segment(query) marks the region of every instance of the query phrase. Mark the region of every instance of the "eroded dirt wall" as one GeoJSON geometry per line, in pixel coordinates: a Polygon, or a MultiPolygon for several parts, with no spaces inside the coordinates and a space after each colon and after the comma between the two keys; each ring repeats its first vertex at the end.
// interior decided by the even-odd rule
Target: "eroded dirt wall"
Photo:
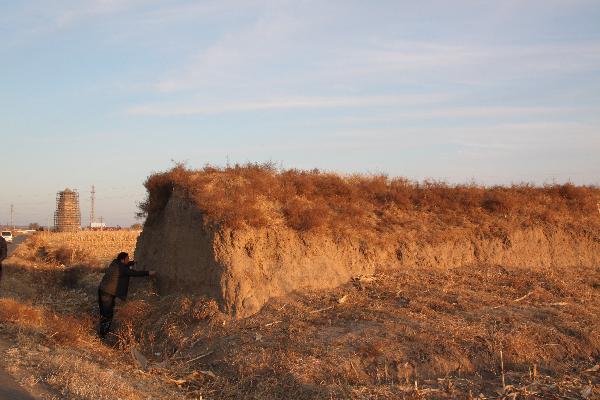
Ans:
{"type": "Polygon", "coordinates": [[[271,298],[297,291],[333,288],[347,282],[354,276],[371,274],[378,270],[395,269],[413,265],[440,268],[475,265],[484,263],[526,268],[600,265],[600,238],[598,234],[577,235],[558,228],[519,228],[508,232],[502,237],[475,237],[471,231],[448,232],[447,240],[436,244],[427,243],[417,236],[409,233],[386,237],[376,245],[357,238],[343,237],[335,239],[325,235],[299,233],[283,227],[252,229],[223,229],[213,232],[203,224],[201,215],[192,204],[175,193],[161,214],[150,216],[138,241],[136,255],[141,268],[158,270],[159,291],[166,293],[190,291],[218,299],[223,310],[238,318],[254,314],[271,298]]]}
{"type": "Polygon", "coordinates": [[[247,316],[256,312],[272,297],[281,296],[297,290],[326,289],[333,288],[347,282],[354,276],[371,274],[375,272],[376,264],[361,245],[348,240],[335,241],[329,237],[302,236],[287,229],[279,229],[269,230],[262,230],[231,231],[223,233],[215,241],[215,254],[220,263],[227,266],[227,273],[223,281],[224,297],[228,310],[238,316],[247,316]]]}
{"type": "Polygon", "coordinates": [[[188,202],[175,193],[162,212],[149,218],[138,241],[135,254],[139,269],[156,270],[158,287],[161,293],[175,293],[183,291],[191,291],[213,297],[219,301],[223,310],[237,317],[252,315],[270,298],[287,294],[295,290],[332,288],[349,281],[353,276],[374,273],[375,264],[360,246],[346,240],[335,242],[331,239],[311,236],[302,237],[286,229],[278,230],[223,230],[216,234],[204,227],[200,213],[188,202]]]}
{"type": "Polygon", "coordinates": [[[221,276],[224,268],[216,262],[212,248],[213,236],[211,232],[203,229],[202,216],[190,203],[183,200],[178,196],[173,196],[161,214],[154,215],[146,221],[144,228],[138,239],[135,252],[135,258],[138,263],[135,269],[150,270],[156,270],[158,275],[156,281],[160,293],[176,293],[180,291],[191,291],[205,294],[222,302],[221,283],[221,276]]]}
{"type": "MultiPolygon", "coordinates": [[[[445,242],[433,245],[420,242],[417,237],[399,242],[396,254],[400,266],[454,267],[481,264],[491,264],[508,266],[533,268],[558,266],[562,267],[575,266],[587,266],[600,265],[600,235],[575,235],[558,228],[547,229],[537,228],[516,229],[509,232],[503,238],[495,237],[484,237],[480,238],[467,236],[451,239],[445,242]]],[[[382,266],[387,265],[383,261],[382,266]]]]}

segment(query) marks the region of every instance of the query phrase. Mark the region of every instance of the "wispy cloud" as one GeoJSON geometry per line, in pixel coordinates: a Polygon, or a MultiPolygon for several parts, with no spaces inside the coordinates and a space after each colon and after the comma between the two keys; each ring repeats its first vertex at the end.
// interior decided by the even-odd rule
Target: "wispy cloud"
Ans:
{"type": "Polygon", "coordinates": [[[136,115],[170,116],[204,114],[216,114],[236,112],[293,109],[345,108],[387,106],[400,106],[438,103],[448,99],[448,95],[440,94],[430,95],[378,96],[332,96],[288,97],[217,103],[205,101],[200,104],[186,103],[173,105],[165,104],[143,105],[131,107],[127,110],[127,114],[136,115]]]}
{"type": "Polygon", "coordinates": [[[229,87],[245,86],[248,82],[252,82],[251,75],[256,80],[264,81],[266,69],[272,67],[274,63],[285,60],[285,55],[289,53],[294,37],[301,34],[310,25],[279,5],[272,5],[265,3],[252,23],[240,26],[226,33],[209,46],[200,50],[167,76],[154,84],[155,88],[163,92],[185,91],[194,90],[208,86],[219,85],[229,87]]]}
{"type": "Polygon", "coordinates": [[[397,109],[392,112],[376,113],[371,113],[367,115],[347,116],[332,116],[319,118],[316,122],[321,124],[325,123],[343,125],[358,125],[384,123],[399,123],[420,120],[434,120],[457,119],[468,120],[491,119],[538,118],[542,117],[549,118],[560,118],[579,119],[582,113],[600,113],[600,107],[593,108],[538,106],[456,106],[445,104],[439,104],[428,107],[421,107],[417,104],[411,104],[416,107],[397,109]]]}
{"type": "Polygon", "coordinates": [[[60,29],[63,29],[78,23],[84,22],[93,18],[112,15],[125,12],[139,6],[151,4],[154,1],[138,0],[85,0],[70,2],[62,8],[58,7],[53,9],[57,11],[53,17],[55,26],[60,29]]]}
{"type": "Polygon", "coordinates": [[[350,48],[338,50],[334,55],[321,61],[320,70],[328,76],[341,76],[352,77],[379,74],[387,79],[395,74],[410,73],[410,77],[432,77],[436,73],[440,78],[452,81],[486,79],[493,77],[498,81],[520,77],[530,77],[536,73],[570,73],[585,70],[593,70],[600,67],[600,41],[554,45],[518,45],[489,47],[471,44],[443,44],[431,42],[411,42],[402,41],[396,42],[379,43],[372,48],[350,48]]]}
{"type": "Polygon", "coordinates": [[[35,43],[40,40],[47,40],[56,34],[71,30],[75,30],[96,25],[99,21],[108,22],[118,16],[126,16],[134,10],[157,4],[161,0],[56,0],[58,1],[46,2],[28,1],[18,2],[5,11],[0,3],[0,26],[7,24],[16,25],[0,44],[6,46],[18,46],[24,43],[35,43]]]}
{"type": "Polygon", "coordinates": [[[180,23],[191,20],[200,21],[204,21],[208,19],[217,20],[226,19],[238,13],[251,13],[262,7],[268,6],[272,4],[277,4],[277,0],[246,0],[242,1],[234,0],[205,0],[203,1],[175,2],[171,1],[167,1],[160,7],[156,7],[140,14],[136,20],[138,23],[149,24],[156,26],[161,26],[180,23]],[[234,14],[231,10],[235,10],[234,14]]]}
{"type": "Polygon", "coordinates": [[[513,151],[520,149],[525,152],[530,151],[532,146],[542,149],[547,147],[579,149],[586,149],[592,151],[600,151],[600,131],[596,125],[576,122],[549,122],[542,119],[537,119],[530,122],[500,122],[475,124],[471,126],[450,127],[396,126],[366,128],[338,128],[335,136],[342,136],[350,140],[364,141],[366,143],[390,142],[399,139],[414,143],[424,143],[429,144],[436,143],[470,148],[491,149],[501,149],[513,151]]]}

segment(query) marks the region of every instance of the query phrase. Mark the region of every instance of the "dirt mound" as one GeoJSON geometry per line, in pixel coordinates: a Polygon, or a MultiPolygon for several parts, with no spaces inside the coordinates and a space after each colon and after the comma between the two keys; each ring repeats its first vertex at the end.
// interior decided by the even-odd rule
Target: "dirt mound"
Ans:
{"type": "Polygon", "coordinates": [[[409,266],[444,267],[490,264],[520,267],[559,266],[590,266],[600,263],[600,220],[595,205],[598,189],[568,185],[537,188],[529,186],[506,188],[486,188],[474,186],[449,186],[442,184],[411,184],[404,180],[389,180],[384,177],[343,177],[315,172],[288,171],[277,172],[267,167],[248,166],[219,170],[190,171],[179,166],[168,173],[153,175],[147,180],[148,199],[142,206],[148,217],[135,249],[140,268],[159,270],[158,284],[162,293],[179,293],[183,291],[206,295],[217,300],[223,310],[237,317],[253,315],[271,298],[299,291],[335,288],[356,276],[372,274],[377,271],[390,271],[409,266]]]}

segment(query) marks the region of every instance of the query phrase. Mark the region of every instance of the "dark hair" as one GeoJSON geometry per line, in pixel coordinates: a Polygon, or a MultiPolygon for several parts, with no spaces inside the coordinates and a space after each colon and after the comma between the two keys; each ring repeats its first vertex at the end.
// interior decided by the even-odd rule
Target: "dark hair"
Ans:
{"type": "Polygon", "coordinates": [[[117,255],[117,260],[122,261],[129,256],[128,253],[124,252],[122,252],[117,255]]]}

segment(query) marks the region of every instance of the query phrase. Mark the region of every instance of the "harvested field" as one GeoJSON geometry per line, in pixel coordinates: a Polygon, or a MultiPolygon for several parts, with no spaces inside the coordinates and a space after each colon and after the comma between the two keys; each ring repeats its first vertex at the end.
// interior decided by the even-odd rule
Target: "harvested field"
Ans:
{"type": "Polygon", "coordinates": [[[15,256],[23,260],[53,264],[72,265],[79,262],[88,265],[102,266],[116,257],[119,252],[125,251],[133,255],[139,231],[125,231],[101,231],[59,232],[37,232],[16,250],[15,256]]]}
{"type": "Polygon", "coordinates": [[[46,392],[65,399],[128,398],[281,399],[339,399],[516,398],[592,398],[600,392],[600,291],[600,269],[580,267],[524,268],[487,265],[441,269],[410,267],[400,271],[364,276],[334,290],[314,291],[271,300],[258,314],[236,321],[220,311],[215,301],[199,296],[157,296],[144,280],[137,285],[129,302],[117,308],[114,347],[108,347],[94,338],[95,288],[100,276],[94,269],[74,287],[64,288],[62,279],[49,279],[47,269],[31,267],[14,257],[5,272],[1,290],[0,325],[2,334],[16,344],[3,353],[11,373],[27,387],[44,386],[46,392]],[[131,347],[137,348],[149,361],[144,373],[131,356],[131,347]],[[500,363],[500,350],[503,354],[504,375],[500,363]]]}

